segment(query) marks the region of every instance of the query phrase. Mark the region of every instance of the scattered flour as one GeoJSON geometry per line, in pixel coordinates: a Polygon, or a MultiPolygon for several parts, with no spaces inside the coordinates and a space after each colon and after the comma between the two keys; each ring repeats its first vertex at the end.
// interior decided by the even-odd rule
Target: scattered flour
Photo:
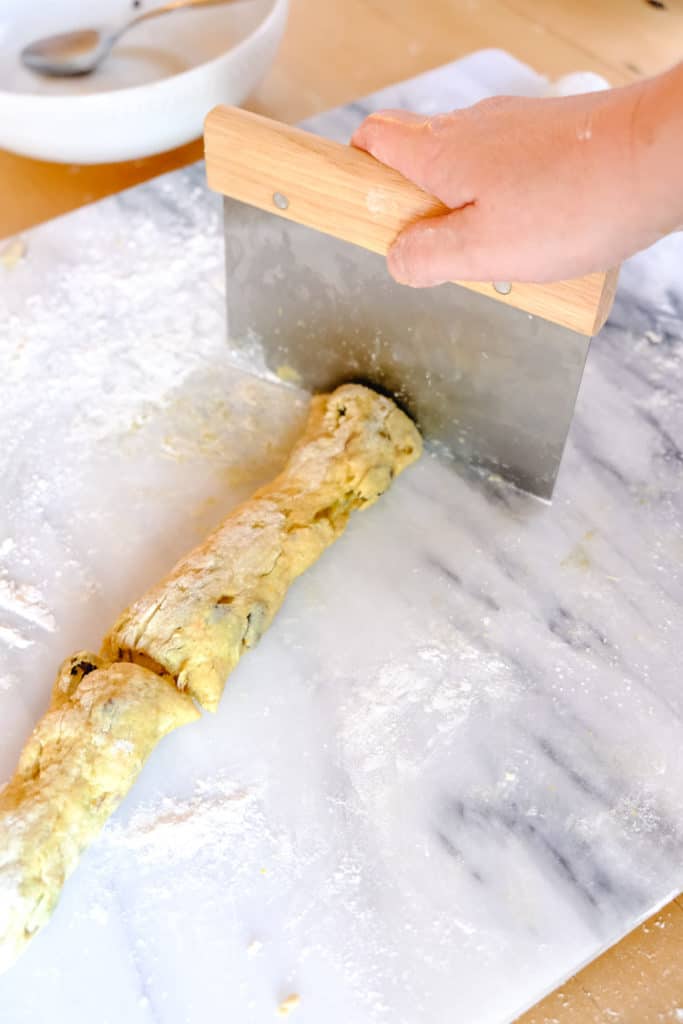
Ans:
{"type": "Polygon", "coordinates": [[[55,632],[56,624],[53,614],[46,606],[43,596],[39,590],[30,584],[18,584],[6,577],[0,577],[0,609],[8,611],[29,622],[39,626],[49,632],[55,632]]]}
{"type": "Polygon", "coordinates": [[[435,644],[422,646],[407,657],[383,664],[365,680],[355,684],[340,724],[340,738],[349,759],[367,779],[371,773],[387,770],[392,777],[396,770],[407,772],[418,770],[428,749],[442,737],[447,738],[461,727],[480,703],[494,700],[500,703],[514,701],[520,693],[520,684],[510,663],[495,654],[477,649],[465,639],[452,638],[449,646],[435,644]]]}
{"type": "Polygon", "coordinates": [[[366,196],[366,207],[371,214],[379,214],[385,212],[386,198],[384,190],[374,188],[369,190],[366,196]]]}
{"type": "Polygon", "coordinates": [[[4,558],[13,551],[16,545],[14,540],[10,537],[6,537],[0,544],[0,558],[4,558]]]}
{"type": "Polygon", "coordinates": [[[125,753],[132,753],[134,750],[134,745],[131,740],[120,739],[115,742],[116,749],[120,750],[125,753]]]}
{"type": "Polygon", "coordinates": [[[12,627],[0,625],[0,643],[4,643],[8,647],[13,649],[22,650],[32,646],[33,641],[12,627]]]}
{"type": "Polygon", "coordinates": [[[261,794],[259,788],[246,789],[230,779],[220,778],[199,781],[192,796],[186,800],[165,798],[156,806],[143,808],[135,813],[126,826],[108,826],[104,834],[109,843],[135,851],[140,860],[147,863],[165,863],[171,858],[176,861],[193,859],[199,855],[216,861],[229,857],[230,838],[242,835],[247,828],[255,828],[260,822],[263,813],[257,805],[261,794]]]}
{"type": "Polygon", "coordinates": [[[89,914],[90,918],[100,925],[105,926],[109,921],[109,912],[106,907],[105,907],[100,904],[94,904],[90,909],[89,914]]]}

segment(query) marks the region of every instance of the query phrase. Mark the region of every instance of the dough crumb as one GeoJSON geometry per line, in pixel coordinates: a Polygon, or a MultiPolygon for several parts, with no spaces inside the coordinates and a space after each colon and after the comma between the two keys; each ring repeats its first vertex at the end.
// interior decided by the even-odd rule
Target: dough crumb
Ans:
{"type": "Polygon", "coordinates": [[[276,371],[277,376],[284,382],[296,385],[301,384],[301,376],[297,370],[288,364],[285,364],[278,367],[276,371]]]}
{"type": "Polygon", "coordinates": [[[280,1004],[277,1009],[277,1014],[283,1017],[288,1016],[293,1010],[297,1008],[300,1003],[300,997],[298,994],[294,993],[285,998],[280,1004]]]}
{"type": "Polygon", "coordinates": [[[253,939],[250,943],[247,948],[247,952],[249,956],[256,956],[261,950],[263,945],[261,941],[257,939],[253,939]]]}
{"type": "Polygon", "coordinates": [[[25,241],[21,238],[15,238],[3,247],[0,253],[0,261],[5,268],[10,269],[17,265],[25,255],[27,248],[25,241]]]}

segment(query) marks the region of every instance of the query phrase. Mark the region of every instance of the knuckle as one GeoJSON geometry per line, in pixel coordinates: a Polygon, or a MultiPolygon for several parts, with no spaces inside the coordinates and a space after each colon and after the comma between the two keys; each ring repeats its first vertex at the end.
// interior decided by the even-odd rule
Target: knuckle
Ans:
{"type": "Polygon", "coordinates": [[[433,134],[437,135],[447,130],[452,126],[454,119],[454,113],[442,113],[431,117],[430,117],[427,123],[428,130],[433,134]]]}

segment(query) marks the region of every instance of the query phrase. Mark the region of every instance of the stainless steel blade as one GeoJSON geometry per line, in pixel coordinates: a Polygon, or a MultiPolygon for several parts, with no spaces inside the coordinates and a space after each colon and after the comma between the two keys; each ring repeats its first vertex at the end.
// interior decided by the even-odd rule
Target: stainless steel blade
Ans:
{"type": "Polygon", "coordinates": [[[328,390],[346,381],[364,381],[391,393],[416,421],[425,436],[473,465],[495,472],[540,497],[550,499],[573,413],[590,339],[455,285],[417,290],[398,285],[389,277],[383,257],[231,199],[225,199],[225,234],[229,344],[247,361],[313,391],[328,390]]]}

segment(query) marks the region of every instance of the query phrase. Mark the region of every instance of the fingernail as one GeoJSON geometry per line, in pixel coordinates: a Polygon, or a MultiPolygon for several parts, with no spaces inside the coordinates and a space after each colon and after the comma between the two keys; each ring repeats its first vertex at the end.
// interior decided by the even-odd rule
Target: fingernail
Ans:
{"type": "Polygon", "coordinates": [[[387,254],[387,263],[389,271],[396,281],[403,284],[410,284],[410,277],[407,271],[405,259],[405,249],[404,240],[399,236],[390,247],[387,254]]]}
{"type": "Polygon", "coordinates": [[[411,256],[411,240],[409,235],[400,235],[392,245],[387,254],[387,262],[389,271],[396,281],[401,284],[416,288],[432,287],[444,283],[446,278],[436,277],[424,260],[416,260],[414,249],[411,256]]]}
{"type": "Polygon", "coordinates": [[[432,284],[431,280],[423,278],[410,255],[410,248],[409,239],[399,236],[388,251],[387,262],[389,271],[396,281],[401,284],[412,287],[422,287],[432,284]]]}

